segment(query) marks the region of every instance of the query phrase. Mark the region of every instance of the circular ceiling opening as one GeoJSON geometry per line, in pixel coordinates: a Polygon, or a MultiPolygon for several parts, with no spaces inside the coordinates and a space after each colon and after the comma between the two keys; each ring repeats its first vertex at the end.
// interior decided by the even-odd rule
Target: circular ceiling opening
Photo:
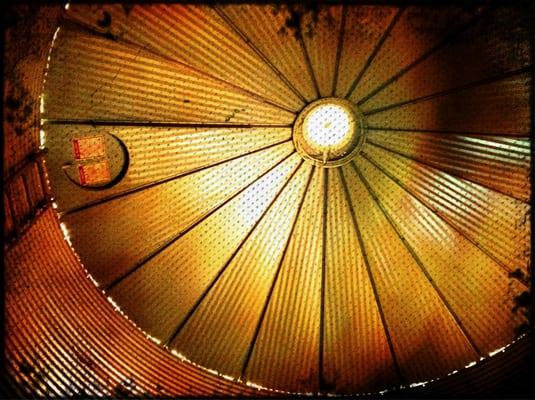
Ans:
{"type": "Polygon", "coordinates": [[[318,166],[327,167],[336,167],[347,163],[357,154],[361,147],[364,137],[364,120],[354,104],[348,100],[332,97],[317,100],[307,105],[299,114],[293,128],[293,139],[295,147],[302,157],[318,166]]]}

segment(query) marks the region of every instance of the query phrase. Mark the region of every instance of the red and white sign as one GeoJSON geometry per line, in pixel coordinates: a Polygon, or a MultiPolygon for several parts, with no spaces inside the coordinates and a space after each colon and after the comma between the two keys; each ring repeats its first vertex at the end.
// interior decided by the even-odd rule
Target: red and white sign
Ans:
{"type": "Polygon", "coordinates": [[[74,139],[72,140],[74,155],[76,160],[88,159],[101,157],[106,155],[106,153],[104,136],[93,136],[91,137],[86,137],[74,139]]]}
{"type": "Polygon", "coordinates": [[[102,183],[108,183],[111,179],[111,173],[109,163],[106,161],[97,162],[86,164],[79,164],[78,167],[80,183],[81,185],[86,186],[94,185],[102,183]]]}

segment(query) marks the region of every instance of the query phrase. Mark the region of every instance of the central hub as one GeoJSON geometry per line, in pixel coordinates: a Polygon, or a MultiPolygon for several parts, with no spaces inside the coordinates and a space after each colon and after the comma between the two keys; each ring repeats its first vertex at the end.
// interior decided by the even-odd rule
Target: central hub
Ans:
{"type": "Polygon", "coordinates": [[[312,162],[316,165],[324,167],[334,167],[342,165],[350,161],[359,151],[363,141],[363,120],[355,105],[347,100],[333,97],[320,99],[309,104],[301,111],[296,120],[293,129],[293,139],[295,147],[303,158],[312,162]]]}

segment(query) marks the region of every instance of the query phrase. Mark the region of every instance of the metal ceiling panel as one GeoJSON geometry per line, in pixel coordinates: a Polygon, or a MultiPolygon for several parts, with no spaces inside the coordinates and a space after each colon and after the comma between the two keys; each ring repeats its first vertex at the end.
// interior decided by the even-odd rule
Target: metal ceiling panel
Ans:
{"type": "Polygon", "coordinates": [[[445,171],[455,176],[469,180],[513,197],[527,203],[530,193],[529,173],[530,163],[529,140],[524,138],[508,138],[462,135],[453,135],[436,133],[372,130],[368,136],[368,143],[403,156],[414,161],[445,171]]]}
{"type": "Polygon", "coordinates": [[[368,58],[366,70],[361,74],[358,81],[347,97],[359,104],[375,94],[391,83],[395,82],[398,78],[451,40],[456,40],[456,35],[474,23],[484,11],[483,7],[476,5],[467,7],[450,7],[440,6],[431,8],[427,7],[409,6],[401,8],[395,18],[392,20],[374,49],[368,58]]]}
{"type": "Polygon", "coordinates": [[[304,11],[297,10],[291,5],[272,6],[270,5],[234,4],[232,5],[219,5],[215,7],[221,16],[243,36],[254,50],[258,54],[287,82],[302,99],[309,101],[319,97],[319,90],[310,63],[309,56],[303,42],[299,21],[304,11]]]}
{"type": "Polygon", "coordinates": [[[379,390],[385,381],[399,382],[376,300],[373,286],[370,281],[366,260],[358,241],[348,195],[339,170],[329,170],[329,198],[326,237],[325,300],[324,370],[326,383],[341,392],[352,393],[368,390],[379,390]]]}
{"type": "Polygon", "coordinates": [[[397,362],[402,378],[406,382],[413,382],[424,373],[428,375],[439,376],[452,368],[462,359],[467,363],[478,357],[478,352],[474,349],[452,313],[448,303],[437,289],[433,281],[430,281],[409,249],[406,241],[392,226],[377,198],[377,194],[369,190],[369,184],[353,164],[342,168],[364,245],[372,275],[375,282],[378,300],[381,304],[397,362]]]}
{"type": "Polygon", "coordinates": [[[104,286],[113,281],[137,262],[150,255],[153,251],[192,227],[232,199],[235,195],[259,179],[292,152],[290,144],[286,143],[270,149],[216,166],[151,188],[105,202],[66,216],[63,221],[69,226],[78,226],[72,237],[72,242],[83,259],[87,259],[85,265],[104,286]],[[104,240],[101,246],[87,241],[87,237],[100,237],[104,240]],[[109,224],[102,224],[99,218],[104,215],[111,219],[109,224]],[[141,205],[145,212],[138,212],[141,205]],[[113,264],[113,269],[108,268],[113,264]]]}
{"type": "Polygon", "coordinates": [[[237,250],[222,275],[218,276],[213,287],[202,300],[194,315],[176,336],[173,342],[179,348],[189,350],[187,357],[204,364],[211,364],[218,371],[233,376],[239,375],[245,365],[249,349],[254,345],[255,335],[263,311],[270,297],[270,289],[276,281],[285,246],[292,230],[292,226],[312,169],[309,164],[302,164],[295,174],[290,176],[282,192],[278,193],[244,242],[237,250]]]}
{"type": "Polygon", "coordinates": [[[118,313],[95,286],[91,283],[62,234],[54,211],[50,208],[40,216],[6,257],[6,351],[7,369],[19,388],[21,394],[29,395],[56,396],[112,397],[127,393],[138,396],[216,395],[223,393],[230,395],[257,395],[262,392],[217,377],[190,364],[177,362],[176,358],[151,342],[129,321],[118,313]],[[124,383],[129,381],[132,385],[124,387],[124,383]]]}
{"type": "Polygon", "coordinates": [[[67,15],[68,19],[78,24],[83,29],[114,37],[119,42],[128,42],[148,50],[156,56],[186,64],[209,76],[229,82],[238,89],[246,90],[252,95],[297,112],[304,104],[257,54],[249,48],[246,41],[228,25],[212,7],[204,5],[170,4],[138,5],[92,5],[74,4],[67,15]]]}
{"type": "Polygon", "coordinates": [[[68,28],[60,30],[58,41],[63,44],[55,48],[53,55],[56,61],[51,65],[46,85],[45,107],[43,117],[48,120],[109,120],[153,122],[174,121],[208,123],[266,123],[286,125],[293,122],[294,114],[258,100],[229,85],[198,72],[189,67],[151,56],[141,47],[124,44],[68,28]]]}
{"type": "Polygon", "coordinates": [[[508,278],[508,272],[486,255],[429,209],[367,161],[359,160],[357,164],[365,179],[369,182],[384,208],[396,225],[396,229],[407,245],[411,247],[419,260],[422,268],[447,300],[459,323],[479,350],[487,353],[498,347],[500,342],[514,334],[514,328],[524,321],[522,316],[510,313],[513,306],[511,293],[516,297],[526,288],[515,280],[508,278]]]}
{"type": "Polygon", "coordinates": [[[413,162],[409,159],[388,152],[380,148],[368,146],[362,155],[369,161],[433,210],[438,215],[454,227],[508,271],[512,272],[519,268],[526,275],[529,264],[530,244],[530,224],[528,220],[530,209],[529,205],[493,190],[453,176],[437,169],[413,162]]]}
{"type": "Polygon", "coordinates": [[[502,76],[500,80],[487,82],[481,81],[475,86],[460,87],[451,92],[444,92],[437,96],[424,97],[411,102],[376,110],[368,114],[368,123],[372,126],[403,129],[450,131],[462,133],[479,133],[505,136],[510,135],[528,137],[530,130],[530,109],[529,96],[531,85],[531,74],[525,69],[509,72],[508,76],[502,76]]]}
{"type": "Polygon", "coordinates": [[[131,318],[142,326],[152,335],[166,341],[172,339],[175,330],[186,317],[189,311],[224,265],[268,206],[271,200],[282,187],[289,176],[301,163],[300,158],[295,154],[283,160],[267,173],[225,204],[218,210],[168,246],[164,248],[160,246],[151,258],[135,265],[131,270],[121,276],[122,280],[115,283],[110,290],[110,294],[122,307],[131,318]],[[145,305],[140,309],[139,304],[145,305]]]}
{"type": "Polygon", "coordinates": [[[313,75],[321,97],[327,97],[333,94],[335,80],[337,74],[336,69],[339,64],[338,54],[340,50],[340,39],[342,34],[341,27],[344,11],[342,6],[331,6],[318,8],[317,12],[304,14],[301,24],[304,28],[304,32],[301,33],[304,45],[312,70],[313,75]]]}
{"type": "Polygon", "coordinates": [[[402,75],[393,84],[389,85],[361,105],[364,111],[368,111],[425,96],[435,96],[440,93],[475,82],[499,77],[505,73],[527,67],[530,65],[529,37],[526,30],[511,31],[511,26],[505,22],[514,17],[518,24],[528,24],[526,16],[521,16],[519,9],[503,7],[498,7],[489,11],[483,18],[479,18],[465,30],[459,33],[455,40],[450,41],[402,75]]]}
{"type": "MultiPolygon", "coordinates": [[[[291,128],[255,128],[147,127],[126,127],[112,124],[101,126],[62,124],[63,125],[46,124],[43,128],[46,133],[47,149],[63,156],[47,160],[49,168],[49,178],[54,191],[54,196],[58,204],[58,211],[69,213],[84,207],[129,193],[181,178],[189,174],[216,166],[266,149],[269,154],[269,149],[283,143],[287,145],[291,138],[291,128]],[[123,180],[105,191],[92,191],[73,185],[63,170],[63,166],[74,162],[72,139],[89,136],[113,136],[123,143],[128,154],[128,168],[123,180]]],[[[118,156],[109,151],[108,158],[118,156]]]]}
{"type": "Polygon", "coordinates": [[[357,85],[361,75],[364,74],[367,67],[372,60],[371,58],[375,52],[379,50],[378,45],[384,36],[386,38],[385,33],[390,25],[397,20],[400,11],[397,7],[353,6],[348,4],[344,6],[342,14],[343,34],[340,38],[339,46],[341,46],[339,64],[336,78],[337,79],[335,95],[343,97],[352,91],[354,85],[357,85]]]}
{"type": "Polygon", "coordinates": [[[308,189],[282,264],[280,273],[270,298],[266,313],[245,373],[245,378],[249,381],[294,392],[315,392],[319,390],[319,368],[320,331],[322,267],[322,242],[324,199],[324,170],[316,168],[308,189]]]}

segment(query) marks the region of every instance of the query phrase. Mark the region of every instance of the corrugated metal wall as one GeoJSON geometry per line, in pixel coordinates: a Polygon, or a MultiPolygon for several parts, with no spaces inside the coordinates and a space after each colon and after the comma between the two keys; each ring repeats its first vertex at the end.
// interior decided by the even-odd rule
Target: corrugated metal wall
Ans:
{"type": "Polygon", "coordinates": [[[63,6],[22,6],[10,7],[6,17],[7,22],[4,73],[4,128],[4,237],[7,241],[4,258],[5,300],[5,341],[3,366],[7,375],[2,387],[2,395],[18,397],[53,396],[127,396],[132,394],[158,396],[197,395],[205,396],[238,395],[260,395],[256,389],[233,383],[179,360],[153,343],[114,309],[104,296],[87,277],[78,260],[65,240],[57,218],[49,200],[43,203],[47,189],[43,161],[39,151],[39,101],[50,44],[63,12],[63,6]],[[19,110],[30,104],[33,113],[21,115],[19,110]],[[10,97],[18,100],[9,107],[10,97]],[[22,95],[25,104],[18,102],[22,95]]]}

